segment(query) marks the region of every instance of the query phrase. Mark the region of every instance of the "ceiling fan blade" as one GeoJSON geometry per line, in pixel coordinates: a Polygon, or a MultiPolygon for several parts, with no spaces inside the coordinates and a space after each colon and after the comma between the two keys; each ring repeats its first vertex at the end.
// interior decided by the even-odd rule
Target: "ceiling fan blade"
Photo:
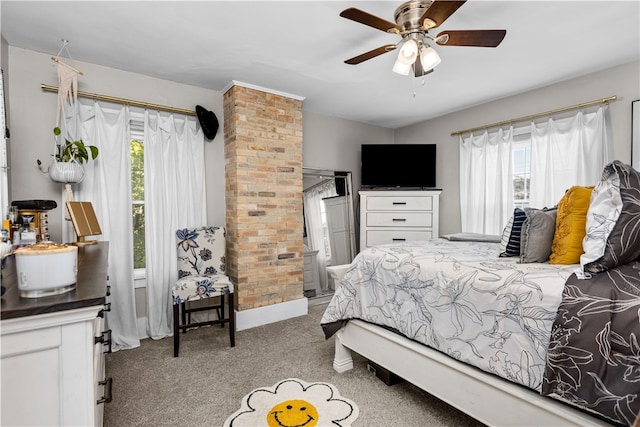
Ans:
{"type": "Polygon", "coordinates": [[[387,44],[357,56],[344,61],[346,64],[355,65],[375,57],[385,53],[396,49],[396,45],[392,44],[387,44]]]}
{"type": "Polygon", "coordinates": [[[439,26],[450,16],[462,6],[467,1],[451,1],[435,0],[431,6],[425,12],[420,18],[419,23],[422,26],[426,29],[435,28],[439,26]]]}
{"type": "Polygon", "coordinates": [[[422,65],[420,58],[418,58],[414,63],[412,66],[413,68],[415,78],[420,77],[426,75],[430,73],[435,69],[431,68],[431,69],[425,71],[422,65]]]}
{"type": "Polygon", "coordinates": [[[396,24],[355,8],[348,8],[341,12],[340,16],[382,31],[399,34],[401,29],[396,24]]]}
{"type": "Polygon", "coordinates": [[[435,40],[438,45],[447,46],[460,46],[483,47],[497,47],[502,41],[506,34],[506,30],[452,30],[439,33],[435,40]]]}

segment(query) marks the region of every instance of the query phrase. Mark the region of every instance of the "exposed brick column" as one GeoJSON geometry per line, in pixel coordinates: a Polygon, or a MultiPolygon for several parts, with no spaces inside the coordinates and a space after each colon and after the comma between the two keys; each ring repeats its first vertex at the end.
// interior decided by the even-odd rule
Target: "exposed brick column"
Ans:
{"type": "Polygon", "coordinates": [[[302,202],[302,145],[303,137],[302,114],[302,101],[283,96],[235,85],[224,94],[224,118],[227,246],[227,258],[228,274],[236,285],[236,308],[240,311],[303,298],[303,225],[302,202]]]}

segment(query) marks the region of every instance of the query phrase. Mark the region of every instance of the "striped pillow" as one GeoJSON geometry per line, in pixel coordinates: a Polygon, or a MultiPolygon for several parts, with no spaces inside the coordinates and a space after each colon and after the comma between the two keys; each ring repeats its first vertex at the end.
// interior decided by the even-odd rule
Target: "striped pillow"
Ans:
{"type": "Polygon", "coordinates": [[[519,208],[515,208],[514,212],[511,230],[510,231],[508,240],[506,244],[505,250],[500,253],[499,257],[519,257],[520,255],[521,233],[523,224],[526,219],[526,215],[524,211],[519,208]]]}

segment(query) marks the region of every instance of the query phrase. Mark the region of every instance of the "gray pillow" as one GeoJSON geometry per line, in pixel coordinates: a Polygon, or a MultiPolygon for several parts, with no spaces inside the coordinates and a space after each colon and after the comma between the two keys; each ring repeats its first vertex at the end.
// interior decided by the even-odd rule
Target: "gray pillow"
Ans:
{"type": "Polygon", "coordinates": [[[520,263],[525,263],[544,262],[548,261],[552,248],[556,225],[557,208],[545,209],[524,208],[526,218],[522,226],[521,239],[520,263]]]}
{"type": "Polygon", "coordinates": [[[464,232],[460,232],[441,236],[450,241],[461,241],[474,242],[478,242],[501,243],[501,235],[492,235],[477,233],[464,232]]]}

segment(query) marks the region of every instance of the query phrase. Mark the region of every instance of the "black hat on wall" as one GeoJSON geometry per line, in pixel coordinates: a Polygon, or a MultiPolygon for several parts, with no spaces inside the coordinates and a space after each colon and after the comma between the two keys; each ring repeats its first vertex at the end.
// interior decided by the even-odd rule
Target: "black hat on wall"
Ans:
{"type": "Polygon", "coordinates": [[[216,134],[219,127],[219,123],[216,115],[212,112],[197,104],[196,109],[196,114],[204,134],[207,139],[212,140],[214,139],[216,134]]]}

